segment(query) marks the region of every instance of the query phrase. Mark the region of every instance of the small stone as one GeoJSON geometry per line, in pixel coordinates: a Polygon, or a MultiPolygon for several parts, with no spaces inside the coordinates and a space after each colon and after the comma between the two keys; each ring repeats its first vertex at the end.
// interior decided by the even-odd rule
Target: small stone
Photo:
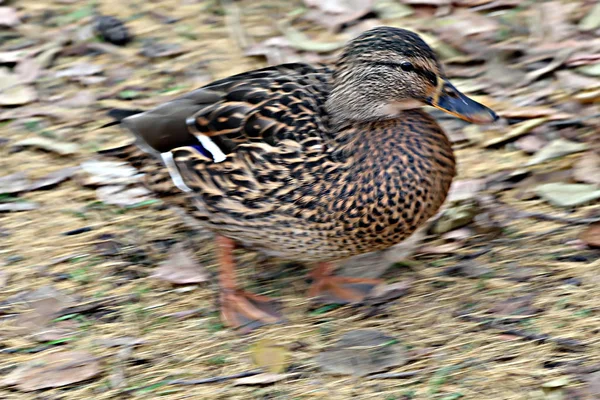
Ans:
{"type": "Polygon", "coordinates": [[[100,16],[96,18],[94,28],[95,32],[107,42],[121,46],[126,44],[132,39],[126,26],[121,20],[111,16],[100,16]]]}

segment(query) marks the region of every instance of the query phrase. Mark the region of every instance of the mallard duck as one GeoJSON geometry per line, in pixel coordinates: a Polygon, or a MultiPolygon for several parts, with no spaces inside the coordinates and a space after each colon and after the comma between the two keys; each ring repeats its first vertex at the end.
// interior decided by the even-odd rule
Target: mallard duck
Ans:
{"type": "Polygon", "coordinates": [[[335,65],[284,64],[247,72],[216,81],[148,111],[113,110],[109,114],[135,135],[135,146],[122,147],[120,154],[145,173],[146,184],[169,203],[181,206],[201,224],[216,233],[220,266],[220,308],[223,322],[229,326],[251,328],[281,321],[281,314],[273,299],[241,290],[236,283],[232,251],[238,245],[255,249],[275,258],[317,264],[310,274],[313,280],[309,296],[326,295],[337,302],[359,302],[380,280],[334,276],[331,262],[363,253],[384,249],[402,241],[436,212],[444,201],[455,173],[455,160],[450,142],[438,124],[421,106],[430,105],[473,123],[490,123],[498,118],[493,111],[460,93],[447,79],[433,50],[414,32],[390,27],[378,27],[365,32],[348,43],[335,65]]]}

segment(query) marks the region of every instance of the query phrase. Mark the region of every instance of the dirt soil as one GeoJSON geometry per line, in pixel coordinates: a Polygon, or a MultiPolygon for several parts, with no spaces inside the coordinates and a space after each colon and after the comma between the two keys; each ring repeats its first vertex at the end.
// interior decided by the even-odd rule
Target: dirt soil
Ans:
{"type": "MultiPolygon", "coordinates": [[[[4,71],[0,76],[0,178],[23,171],[31,183],[52,172],[93,160],[109,161],[95,152],[127,140],[127,133],[116,127],[96,129],[110,120],[105,113],[112,108],[148,108],[214,80],[272,63],[297,60],[330,61],[342,42],[371,26],[384,23],[423,31],[446,63],[448,74],[464,92],[496,109],[503,118],[498,127],[472,127],[436,113],[456,145],[460,181],[478,187],[447,207],[454,229],[431,229],[408,261],[393,263],[382,276],[388,283],[409,282],[409,293],[376,309],[359,310],[350,306],[314,309],[305,296],[308,286],[304,266],[264,261],[249,251],[239,251],[239,274],[248,290],[281,299],[287,322],[242,336],[220,324],[216,304],[216,264],[210,235],[151,196],[119,206],[101,197],[82,171],[42,190],[4,190],[0,204],[16,208],[0,214],[0,375],[6,376],[26,363],[59,351],[81,351],[93,358],[93,375],[62,385],[60,381],[84,372],[73,365],[45,377],[57,386],[27,392],[26,385],[41,377],[34,371],[0,387],[1,399],[123,399],[127,398],[204,399],[548,399],[600,399],[600,271],[599,228],[590,233],[589,222],[600,219],[595,173],[600,174],[597,158],[600,100],[598,27],[593,16],[595,1],[514,2],[508,1],[331,1],[332,6],[355,4],[341,14],[341,23],[298,0],[189,1],[183,0],[128,1],[55,1],[47,2],[10,2],[2,5],[17,11],[18,21],[0,7],[0,24],[13,25],[1,31],[0,62],[4,71]],[[388,373],[415,372],[386,379],[325,374],[314,357],[350,330],[375,329],[397,339],[408,360],[388,373]],[[257,369],[250,357],[251,345],[266,338],[289,350],[288,377],[272,384],[243,386],[230,379],[204,384],[173,384],[175,379],[194,380],[232,375],[257,369]],[[176,285],[152,275],[177,243],[183,243],[212,278],[206,283],[176,285]],[[591,199],[563,208],[535,190],[546,183],[584,185],[591,199]],[[134,39],[124,46],[110,44],[92,29],[98,14],[122,19],[134,39]],[[36,306],[38,289],[64,306],[53,311],[51,321],[23,321],[23,315],[36,306]],[[564,140],[584,147],[533,165],[526,165],[550,142],[564,140]],[[6,88],[7,78],[20,78],[17,95],[6,88]],[[466,209],[468,220],[456,224],[456,213],[466,209]],[[381,11],[391,4],[397,15],[381,11]],[[55,330],[40,334],[49,325],[55,330]]],[[[564,188],[551,186],[551,194],[564,188]]]]}

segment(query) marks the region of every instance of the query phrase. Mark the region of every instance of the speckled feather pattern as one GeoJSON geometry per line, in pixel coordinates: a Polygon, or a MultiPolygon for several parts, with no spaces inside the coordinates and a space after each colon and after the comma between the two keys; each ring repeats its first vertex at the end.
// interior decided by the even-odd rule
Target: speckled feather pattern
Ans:
{"type": "MultiPolygon", "coordinates": [[[[215,162],[197,149],[194,136],[176,138],[172,153],[176,166],[190,192],[184,192],[174,186],[168,171],[158,159],[129,145],[112,153],[126,159],[144,172],[146,185],[168,203],[182,207],[202,225],[241,244],[280,258],[306,262],[332,261],[367,252],[386,248],[403,240],[436,212],[444,201],[455,173],[455,162],[451,146],[444,132],[428,114],[420,110],[403,111],[396,118],[377,121],[353,122],[341,127],[331,128],[325,104],[331,90],[333,71],[327,67],[289,64],[239,75],[213,83],[195,92],[203,98],[218,99],[208,104],[203,103],[186,119],[190,133],[209,137],[227,156],[223,162],[215,162]]],[[[151,143],[152,138],[144,138],[144,132],[137,132],[137,137],[151,143]]]]}

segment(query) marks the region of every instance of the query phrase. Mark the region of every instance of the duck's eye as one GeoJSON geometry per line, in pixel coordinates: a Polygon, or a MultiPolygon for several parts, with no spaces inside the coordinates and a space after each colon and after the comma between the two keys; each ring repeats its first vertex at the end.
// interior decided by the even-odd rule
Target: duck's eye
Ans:
{"type": "Polygon", "coordinates": [[[414,67],[413,64],[407,61],[405,61],[399,64],[402,69],[403,70],[407,72],[414,71],[414,67]]]}

